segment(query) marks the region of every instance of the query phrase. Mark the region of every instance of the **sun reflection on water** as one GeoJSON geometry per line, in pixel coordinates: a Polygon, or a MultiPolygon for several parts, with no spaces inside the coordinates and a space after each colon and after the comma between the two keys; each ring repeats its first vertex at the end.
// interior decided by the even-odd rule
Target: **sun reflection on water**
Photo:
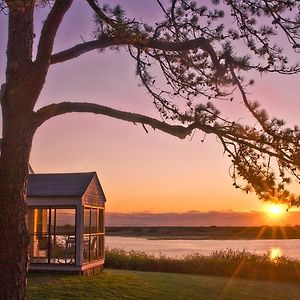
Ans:
{"type": "Polygon", "coordinates": [[[283,253],[281,248],[277,247],[272,247],[270,250],[270,259],[271,261],[275,261],[279,258],[283,256],[283,253]]]}

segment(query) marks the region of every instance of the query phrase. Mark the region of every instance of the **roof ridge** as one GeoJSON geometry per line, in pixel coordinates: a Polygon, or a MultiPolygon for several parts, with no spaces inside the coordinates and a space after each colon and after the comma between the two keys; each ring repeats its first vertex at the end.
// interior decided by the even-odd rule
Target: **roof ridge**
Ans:
{"type": "Polygon", "coordinates": [[[29,174],[30,176],[35,175],[73,175],[94,174],[97,172],[95,171],[91,171],[89,172],[66,172],[68,173],[63,172],[59,173],[61,172],[49,173],[39,173],[29,174]]]}

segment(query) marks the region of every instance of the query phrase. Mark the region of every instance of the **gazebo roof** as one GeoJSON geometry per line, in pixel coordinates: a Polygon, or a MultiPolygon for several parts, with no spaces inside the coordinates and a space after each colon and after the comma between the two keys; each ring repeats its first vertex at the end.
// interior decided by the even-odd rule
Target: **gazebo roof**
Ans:
{"type": "MultiPolygon", "coordinates": [[[[87,173],[66,173],[30,174],[29,177],[28,189],[27,196],[32,197],[43,197],[47,196],[56,197],[65,197],[76,196],[81,197],[85,193],[86,189],[95,175],[98,182],[99,182],[96,172],[89,172],[87,173]]],[[[100,188],[101,188],[100,182],[99,184],[100,188]]]]}

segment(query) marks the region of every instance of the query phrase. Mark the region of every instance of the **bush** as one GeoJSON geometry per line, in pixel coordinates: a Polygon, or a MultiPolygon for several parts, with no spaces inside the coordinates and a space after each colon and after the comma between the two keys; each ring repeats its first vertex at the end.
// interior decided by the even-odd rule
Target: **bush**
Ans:
{"type": "Polygon", "coordinates": [[[237,277],[255,279],[260,279],[276,281],[299,281],[300,277],[300,261],[295,260],[284,256],[271,261],[268,254],[263,255],[259,255],[243,251],[235,251],[230,249],[219,251],[214,251],[211,255],[207,256],[196,253],[187,255],[182,258],[169,257],[162,255],[158,257],[144,252],[132,250],[128,252],[122,249],[106,249],[105,267],[119,269],[146,271],[178,273],[237,277]]]}

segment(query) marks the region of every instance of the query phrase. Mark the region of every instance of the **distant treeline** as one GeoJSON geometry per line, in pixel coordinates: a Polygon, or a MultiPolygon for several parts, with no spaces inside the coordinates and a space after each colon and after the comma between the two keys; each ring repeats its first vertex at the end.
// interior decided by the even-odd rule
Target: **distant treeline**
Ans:
{"type": "Polygon", "coordinates": [[[106,227],[106,235],[111,236],[138,237],[145,237],[151,239],[300,239],[300,224],[295,226],[271,226],[249,227],[219,227],[215,226],[205,227],[136,227],[106,227]]]}

